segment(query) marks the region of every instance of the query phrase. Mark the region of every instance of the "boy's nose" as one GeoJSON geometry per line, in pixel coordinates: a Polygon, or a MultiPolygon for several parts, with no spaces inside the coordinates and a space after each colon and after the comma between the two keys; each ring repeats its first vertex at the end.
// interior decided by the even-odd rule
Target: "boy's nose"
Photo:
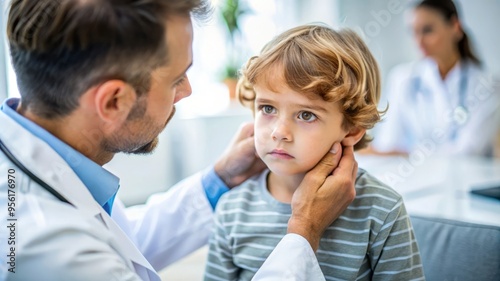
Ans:
{"type": "Polygon", "coordinates": [[[278,141],[290,141],[292,140],[292,136],[289,125],[285,122],[281,121],[277,121],[271,135],[273,140],[278,141]]]}

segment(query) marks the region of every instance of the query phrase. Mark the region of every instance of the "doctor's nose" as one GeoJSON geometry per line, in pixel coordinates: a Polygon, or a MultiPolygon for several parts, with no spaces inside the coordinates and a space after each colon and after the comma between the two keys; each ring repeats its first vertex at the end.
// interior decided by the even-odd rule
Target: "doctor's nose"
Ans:
{"type": "Polygon", "coordinates": [[[277,121],[271,134],[273,140],[276,141],[292,141],[292,136],[289,124],[283,121],[277,121]]]}
{"type": "Polygon", "coordinates": [[[187,76],[186,77],[185,75],[184,80],[178,87],[177,85],[176,92],[174,102],[174,104],[183,99],[190,96],[192,92],[192,89],[189,80],[187,76]]]}
{"type": "Polygon", "coordinates": [[[414,35],[415,37],[415,41],[417,44],[421,49],[423,48],[425,44],[424,43],[424,38],[423,34],[419,33],[414,35]]]}

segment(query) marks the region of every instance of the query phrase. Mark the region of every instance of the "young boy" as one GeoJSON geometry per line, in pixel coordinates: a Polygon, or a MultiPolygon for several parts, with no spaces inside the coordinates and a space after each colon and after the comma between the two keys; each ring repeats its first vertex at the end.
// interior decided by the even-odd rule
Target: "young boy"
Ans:
{"type": "MultiPolygon", "coordinates": [[[[380,95],[380,78],[377,63],[362,40],[353,32],[348,30],[336,31],[322,25],[307,25],[294,28],[283,33],[266,45],[259,56],[252,57],[242,71],[238,89],[241,103],[253,107],[255,118],[255,143],[257,153],[270,169],[245,182],[222,197],[217,206],[214,230],[211,240],[205,276],[205,280],[250,280],[279,241],[287,233],[287,223],[291,213],[291,198],[306,172],[313,168],[335,142],[358,149],[364,147],[371,139],[364,133],[381,119],[377,106],[380,95]]],[[[318,259],[326,280],[423,280],[423,270],[411,223],[400,195],[359,168],[356,183],[356,198],[343,213],[325,232],[317,252],[318,259]]]]}

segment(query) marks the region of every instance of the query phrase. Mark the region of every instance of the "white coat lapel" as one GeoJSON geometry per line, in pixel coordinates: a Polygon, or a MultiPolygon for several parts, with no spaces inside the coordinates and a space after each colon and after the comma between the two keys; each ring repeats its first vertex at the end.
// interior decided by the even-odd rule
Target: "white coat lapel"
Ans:
{"type": "Polygon", "coordinates": [[[101,216],[111,232],[113,232],[114,236],[118,242],[118,244],[120,247],[119,251],[132,261],[134,265],[136,271],[143,279],[148,280],[160,280],[156,272],[150,264],[140,252],[135,245],[129,238],[121,229],[110,217],[107,213],[106,213],[101,216]],[[147,279],[145,278],[147,275],[147,279]]]}
{"type": "Polygon", "coordinates": [[[34,136],[13,120],[0,111],[0,123],[4,129],[0,130],[0,138],[11,152],[25,167],[60,194],[80,211],[104,222],[104,227],[107,227],[113,234],[117,242],[116,249],[123,257],[132,261],[129,265],[135,271],[145,280],[160,280],[160,279],[153,268],[127,236],[94,199],[88,190],[73,171],[61,157],[47,144],[34,136]]]}
{"type": "Polygon", "coordinates": [[[446,131],[450,126],[449,125],[451,115],[450,108],[450,102],[451,102],[449,93],[445,84],[441,77],[437,64],[433,60],[428,59],[426,64],[427,68],[424,74],[424,81],[429,89],[432,99],[425,104],[433,114],[432,118],[432,122],[429,123],[433,132],[437,130],[443,132],[445,130],[447,135],[449,132],[446,131]]]}
{"type": "Polygon", "coordinates": [[[443,99],[447,98],[443,94],[443,87],[439,77],[439,72],[435,63],[429,59],[424,59],[417,64],[413,74],[418,76],[418,87],[412,89],[414,95],[415,105],[418,109],[412,113],[412,120],[418,136],[417,139],[422,140],[432,138],[436,130],[443,130],[443,121],[444,119],[442,115],[443,111],[438,108],[442,105],[443,99]]]}

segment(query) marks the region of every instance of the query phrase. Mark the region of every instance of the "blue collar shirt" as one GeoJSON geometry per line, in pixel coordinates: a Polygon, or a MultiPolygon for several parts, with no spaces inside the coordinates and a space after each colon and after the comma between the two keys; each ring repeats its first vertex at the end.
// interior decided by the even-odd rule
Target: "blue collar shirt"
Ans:
{"type": "Polygon", "coordinates": [[[44,141],[65,160],[87,188],[93,197],[104,209],[109,214],[111,214],[113,203],[117,192],[119,188],[119,178],[114,175],[105,169],[65,143],[44,129],[28,119],[17,113],[16,109],[19,105],[20,99],[16,98],[12,98],[6,100],[0,107],[3,112],[35,136],[44,141]]]}

